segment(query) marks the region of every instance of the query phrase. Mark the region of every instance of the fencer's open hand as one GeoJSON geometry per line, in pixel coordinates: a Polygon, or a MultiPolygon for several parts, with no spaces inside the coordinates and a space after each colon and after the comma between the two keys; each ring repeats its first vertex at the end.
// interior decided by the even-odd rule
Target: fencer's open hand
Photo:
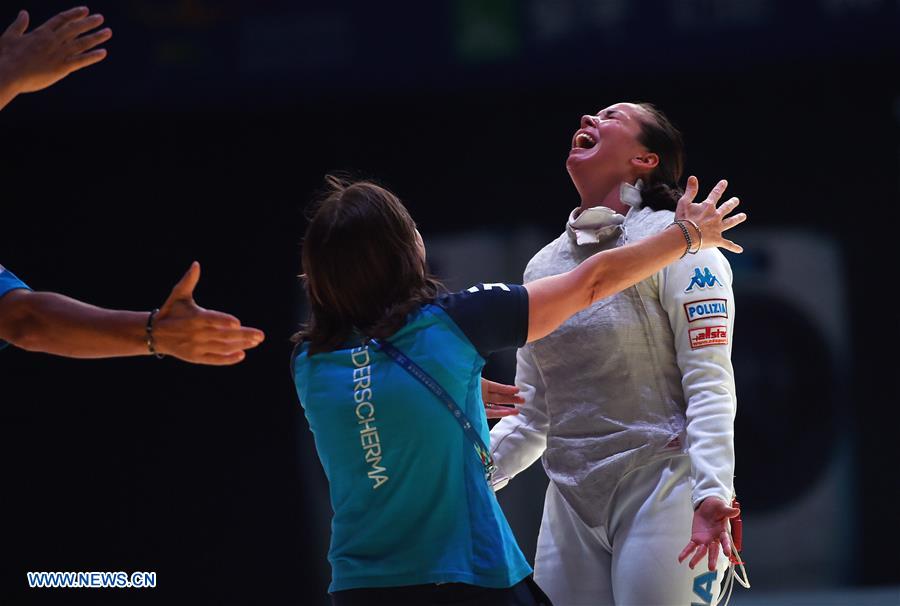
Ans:
{"type": "Polygon", "coordinates": [[[708,554],[708,569],[714,572],[718,560],[720,545],[725,556],[730,558],[732,554],[732,547],[728,530],[731,518],[735,518],[740,514],[740,510],[729,506],[719,498],[710,497],[703,500],[694,513],[691,538],[687,545],[678,557],[679,564],[693,553],[688,565],[692,569],[708,554]]]}
{"type": "Polygon", "coordinates": [[[699,203],[692,203],[699,189],[699,184],[696,176],[689,176],[684,194],[679,200],[676,210],[676,219],[680,219],[693,221],[700,229],[703,249],[716,247],[723,248],[732,252],[739,253],[743,250],[739,245],[723,237],[723,233],[748,219],[743,212],[733,216],[727,216],[739,205],[739,199],[735,197],[730,198],[717,208],[717,204],[728,184],[726,180],[720,180],[704,201],[699,203]]]}
{"type": "Polygon", "coordinates": [[[518,395],[519,391],[519,387],[498,383],[482,378],[481,383],[483,401],[487,418],[494,419],[519,414],[518,408],[510,405],[520,404],[524,403],[524,398],[518,395]]]}
{"type": "Polygon", "coordinates": [[[174,288],[155,319],[153,333],[157,351],[162,354],[171,355],[187,362],[215,365],[231,365],[239,362],[245,358],[244,350],[257,346],[264,338],[264,333],[258,329],[241,326],[240,321],[232,315],[199,307],[193,299],[193,292],[200,278],[200,265],[195,261],[174,288]]]}
{"type": "Polygon", "coordinates": [[[0,86],[4,86],[11,98],[17,94],[36,91],[46,88],[73,72],[103,60],[106,56],[106,50],[95,48],[111,38],[113,32],[108,28],[92,31],[103,23],[103,16],[98,14],[91,15],[87,7],[77,7],[58,14],[30,32],[26,33],[29,23],[29,13],[23,10],[0,37],[0,86]]]}

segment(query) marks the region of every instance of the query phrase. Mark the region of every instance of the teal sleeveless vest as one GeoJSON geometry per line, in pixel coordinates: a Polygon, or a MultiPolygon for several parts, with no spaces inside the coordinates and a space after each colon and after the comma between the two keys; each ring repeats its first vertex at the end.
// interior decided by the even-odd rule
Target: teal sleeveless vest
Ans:
{"type": "MultiPolygon", "coordinates": [[[[355,588],[458,582],[494,588],[510,587],[532,573],[484,476],[483,469],[472,445],[443,403],[385,354],[361,344],[309,357],[308,346],[299,346],[292,361],[296,389],[314,437],[317,451],[328,478],[333,515],[329,558],[333,574],[329,592],[355,588]]],[[[462,331],[440,307],[428,304],[412,315],[406,325],[388,340],[442,384],[475,425],[486,444],[490,439],[481,395],[480,378],[485,361],[462,331]]]]}

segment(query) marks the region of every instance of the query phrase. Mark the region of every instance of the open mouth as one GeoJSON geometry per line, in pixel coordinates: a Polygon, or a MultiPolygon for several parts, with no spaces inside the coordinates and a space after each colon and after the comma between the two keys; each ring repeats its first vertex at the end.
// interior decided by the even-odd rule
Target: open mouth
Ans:
{"type": "Polygon", "coordinates": [[[574,142],[574,147],[580,149],[589,149],[593,148],[596,144],[596,140],[589,134],[585,132],[579,132],[576,136],[574,142]]]}

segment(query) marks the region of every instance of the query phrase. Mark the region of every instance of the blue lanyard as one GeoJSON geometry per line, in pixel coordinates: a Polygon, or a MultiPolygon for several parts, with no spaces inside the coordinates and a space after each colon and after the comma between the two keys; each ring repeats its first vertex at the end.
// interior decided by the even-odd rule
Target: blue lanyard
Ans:
{"type": "Polygon", "coordinates": [[[453,399],[435,379],[389,342],[369,338],[368,342],[384,353],[432,392],[435,396],[443,402],[462,428],[465,434],[472,443],[484,469],[485,478],[490,485],[492,475],[497,468],[489,451],[464,412],[453,399]]]}

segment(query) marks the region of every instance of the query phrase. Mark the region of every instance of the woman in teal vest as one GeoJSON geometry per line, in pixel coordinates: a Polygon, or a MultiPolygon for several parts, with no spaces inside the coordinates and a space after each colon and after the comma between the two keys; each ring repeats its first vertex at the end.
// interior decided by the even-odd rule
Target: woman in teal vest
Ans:
{"type": "Polygon", "coordinates": [[[520,551],[487,480],[492,462],[483,445],[490,441],[479,380],[487,356],[497,350],[519,346],[545,336],[578,311],[653,274],[685,254],[716,246],[740,253],[740,248],[721,234],[746,219],[744,214],[726,217],[739,204],[735,197],[715,208],[725,183],[718,184],[704,203],[692,204],[699,185],[691,176],[673,225],[639,243],[597,254],[568,273],[539,280],[527,285],[481,284],[457,293],[445,293],[427,272],[424,245],[412,219],[400,201],[388,191],[369,182],[347,183],[328,177],[329,189],[307,228],[301,255],[311,315],[299,334],[292,364],[295,385],[329,483],[333,517],[329,559],[333,570],[331,588],[333,604],[537,604],[550,603],[530,579],[531,569],[520,551]]]}

